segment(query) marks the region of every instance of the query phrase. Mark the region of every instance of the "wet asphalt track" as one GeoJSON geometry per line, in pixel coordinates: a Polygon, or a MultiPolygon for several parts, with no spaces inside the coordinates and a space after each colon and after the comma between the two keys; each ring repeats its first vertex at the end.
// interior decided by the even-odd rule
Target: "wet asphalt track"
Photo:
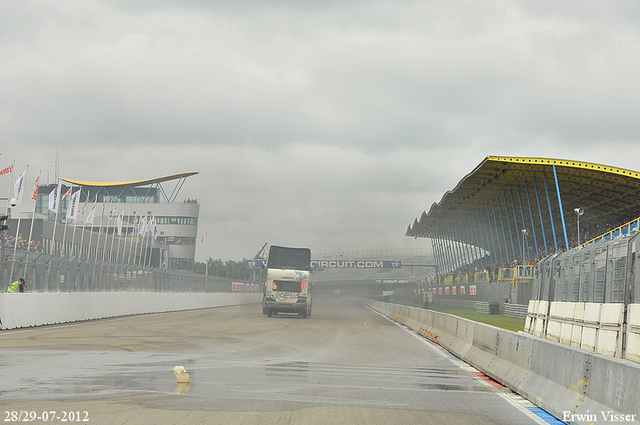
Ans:
{"type": "MultiPolygon", "coordinates": [[[[341,299],[317,299],[310,319],[281,315],[267,318],[256,305],[126,317],[0,332],[0,414],[3,421],[12,416],[4,412],[56,412],[56,418],[47,423],[64,423],[61,412],[76,412],[93,424],[458,424],[526,424],[543,423],[528,411],[529,404],[506,389],[489,384],[468,367],[433,344],[404,329],[356,301],[341,299]],[[177,386],[172,370],[175,365],[184,365],[192,378],[189,386],[177,386]]],[[[29,423],[44,423],[41,419],[29,423]]]]}

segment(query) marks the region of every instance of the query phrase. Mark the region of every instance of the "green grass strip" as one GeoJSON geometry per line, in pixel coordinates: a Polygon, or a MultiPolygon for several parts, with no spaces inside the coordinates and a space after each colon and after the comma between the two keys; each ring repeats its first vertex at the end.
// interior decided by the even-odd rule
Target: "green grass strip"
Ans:
{"type": "Polygon", "coordinates": [[[469,309],[464,309],[440,305],[431,303],[428,309],[440,312],[454,315],[474,321],[491,325],[500,328],[517,332],[517,331],[524,331],[525,319],[508,316],[502,314],[496,315],[492,315],[469,309]]]}
{"type": "MultiPolygon", "coordinates": [[[[454,315],[481,323],[488,324],[500,328],[516,332],[524,330],[525,323],[525,319],[508,316],[505,316],[502,312],[498,315],[491,315],[487,313],[483,313],[472,309],[467,309],[430,303],[428,308],[431,310],[443,313],[454,315]]],[[[422,308],[422,306],[414,303],[399,303],[415,307],[422,308]]]]}

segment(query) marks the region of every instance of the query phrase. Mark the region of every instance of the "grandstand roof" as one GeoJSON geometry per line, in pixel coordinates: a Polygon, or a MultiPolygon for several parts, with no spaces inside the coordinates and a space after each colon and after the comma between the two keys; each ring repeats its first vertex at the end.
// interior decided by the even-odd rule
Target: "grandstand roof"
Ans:
{"type": "Polygon", "coordinates": [[[142,180],[122,182],[92,182],[69,179],[60,177],[59,179],[74,185],[78,185],[84,188],[98,188],[98,193],[94,195],[97,200],[97,194],[103,192],[114,199],[119,199],[128,190],[133,192],[139,202],[144,203],[148,202],[149,196],[152,188],[156,190],[159,196],[163,198],[165,202],[171,203],[174,202],[179,193],[181,188],[187,177],[198,174],[198,172],[187,172],[183,173],[175,174],[160,177],[142,180]],[[161,184],[170,181],[175,181],[175,186],[171,192],[166,192],[161,184]],[[146,193],[138,193],[134,188],[149,186],[146,193]]]}
{"type": "MultiPolygon", "coordinates": [[[[482,225],[483,221],[497,219],[497,226],[511,226],[511,235],[518,237],[517,229],[533,229],[540,237],[542,224],[546,233],[551,231],[553,222],[557,236],[564,230],[573,234],[577,228],[576,208],[582,207],[585,213],[580,218],[580,228],[594,228],[618,217],[638,217],[640,209],[640,173],[620,168],[580,161],[529,157],[509,157],[487,156],[479,165],[462,179],[454,189],[445,193],[440,202],[435,203],[407,228],[406,235],[417,237],[446,237],[471,243],[489,250],[486,237],[481,237],[482,232],[473,229],[482,225]]],[[[487,228],[495,224],[491,222],[486,224],[487,228]]]]}
{"type": "Polygon", "coordinates": [[[156,178],[135,181],[121,182],[92,182],[68,179],[60,177],[59,179],[69,183],[86,187],[118,187],[127,186],[136,187],[166,182],[168,181],[182,179],[199,173],[197,172],[188,172],[184,173],[174,174],[156,178]]]}

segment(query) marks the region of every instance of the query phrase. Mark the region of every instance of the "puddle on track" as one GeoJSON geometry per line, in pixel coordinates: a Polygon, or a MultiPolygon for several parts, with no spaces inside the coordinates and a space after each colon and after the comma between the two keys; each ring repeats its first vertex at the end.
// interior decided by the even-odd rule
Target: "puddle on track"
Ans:
{"type": "Polygon", "coordinates": [[[495,388],[484,385],[468,373],[455,369],[435,369],[312,363],[297,361],[277,361],[265,359],[250,359],[218,358],[204,355],[190,356],[149,353],[105,352],[16,351],[9,350],[0,362],[0,370],[7,372],[4,388],[0,392],[0,400],[8,398],[17,399],[59,398],[80,395],[143,392],[175,393],[208,398],[248,400],[273,400],[297,402],[391,406],[406,404],[401,400],[388,397],[389,393],[441,391],[474,392],[496,392],[495,388]],[[172,369],[177,365],[185,366],[191,378],[191,385],[177,385],[172,369]],[[10,364],[25,364],[24,368],[9,369],[10,364]],[[27,365],[41,365],[31,368],[27,365]]]}

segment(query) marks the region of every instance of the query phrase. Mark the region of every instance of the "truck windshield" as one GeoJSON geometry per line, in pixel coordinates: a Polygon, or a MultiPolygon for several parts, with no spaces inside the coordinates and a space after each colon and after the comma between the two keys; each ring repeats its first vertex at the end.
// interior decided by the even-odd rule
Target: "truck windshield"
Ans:
{"type": "Polygon", "coordinates": [[[285,269],[310,271],[311,250],[307,248],[292,248],[276,246],[271,246],[270,248],[267,267],[274,269],[285,269]]]}
{"type": "Polygon", "coordinates": [[[302,286],[300,281],[293,281],[273,280],[273,291],[280,292],[302,293],[302,286]]]}

